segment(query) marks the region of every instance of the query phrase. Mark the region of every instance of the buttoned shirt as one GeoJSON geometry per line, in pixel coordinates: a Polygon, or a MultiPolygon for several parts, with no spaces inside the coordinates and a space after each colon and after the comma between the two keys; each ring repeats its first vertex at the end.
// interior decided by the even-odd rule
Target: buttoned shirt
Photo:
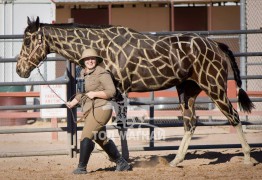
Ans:
{"type": "Polygon", "coordinates": [[[98,65],[98,66],[95,67],[95,69],[87,74],[84,74],[85,88],[85,93],[81,93],[77,94],[75,98],[78,100],[82,107],[84,113],[92,108],[100,107],[107,104],[110,100],[110,99],[114,97],[116,90],[112,79],[111,76],[108,71],[98,65]],[[108,98],[109,99],[96,98],[92,99],[88,98],[88,96],[84,94],[90,91],[104,91],[108,98]]]}

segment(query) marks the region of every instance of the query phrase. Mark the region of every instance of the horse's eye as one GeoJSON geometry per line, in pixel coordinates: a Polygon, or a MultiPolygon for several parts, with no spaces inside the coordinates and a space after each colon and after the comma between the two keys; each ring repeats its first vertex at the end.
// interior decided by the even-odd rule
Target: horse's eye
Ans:
{"type": "Polygon", "coordinates": [[[30,39],[25,39],[25,45],[28,46],[30,45],[30,39]]]}

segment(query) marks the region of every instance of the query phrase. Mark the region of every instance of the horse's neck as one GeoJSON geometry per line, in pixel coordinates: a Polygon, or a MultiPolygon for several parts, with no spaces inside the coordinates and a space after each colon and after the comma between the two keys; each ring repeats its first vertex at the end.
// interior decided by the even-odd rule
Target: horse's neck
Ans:
{"type": "MultiPolygon", "coordinates": [[[[44,33],[49,47],[50,53],[55,53],[59,54],[67,59],[71,61],[76,62],[76,60],[80,59],[82,53],[84,49],[91,48],[98,49],[95,42],[94,44],[93,41],[95,40],[90,37],[87,37],[88,31],[88,29],[81,29],[81,31],[77,32],[73,29],[60,29],[62,28],[47,27],[45,33],[44,33]]],[[[99,49],[101,50],[101,46],[99,49]]]]}
{"type": "MultiPolygon", "coordinates": [[[[49,47],[50,53],[55,53],[59,54],[69,60],[73,62],[77,62],[80,58],[83,51],[88,48],[92,48],[97,50],[99,54],[105,58],[106,61],[105,65],[112,68],[117,64],[117,61],[124,61],[127,59],[119,59],[109,55],[106,58],[106,54],[113,54],[116,56],[121,55],[113,53],[115,52],[110,53],[111,49],[120,48],[121,44],[125,44],[127,41],[132,44],[131,39],[136,39],[135,43],[134,43],[128,47],[132,48],[136,47],[136,50],[153,49],[152,46],[156,41],[155,40],[156,37],[149,37],[130,30],[126,28],[120,27],[114,27],[97,29],[87,28],[70,28],[48,27],[44,27],[44,32],[45,38],[49,47]],[[109,48],[110,45],[114,48],[109,48]],[[116,48],[116,43],[118,45],[116,48]]],[[[156,53],[155,51],[151,53],[156,53]]]]}

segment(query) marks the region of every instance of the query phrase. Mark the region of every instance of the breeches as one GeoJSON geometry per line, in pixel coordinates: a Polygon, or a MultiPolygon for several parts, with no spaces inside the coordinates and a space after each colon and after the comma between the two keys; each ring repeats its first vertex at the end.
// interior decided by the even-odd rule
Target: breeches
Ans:
{"type": "Polygon", "coordinates": [[[102,147],[103,147],[103,145],[107,143],[108,139],[107,140],[106,130],[105,126],[110,119],[112,115],[112,109],[104,108],[103,106],[101,107],[95,108],[91,110],[86,118],[81,137],[81,142],[84,138],[88,138],[93,140],[97,143],[102,147]]]}

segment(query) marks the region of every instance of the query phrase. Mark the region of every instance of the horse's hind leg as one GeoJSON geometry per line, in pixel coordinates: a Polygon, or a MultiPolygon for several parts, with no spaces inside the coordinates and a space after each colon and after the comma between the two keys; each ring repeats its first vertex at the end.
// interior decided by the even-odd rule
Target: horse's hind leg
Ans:
{"type": "Polygon", "coordinates": [[[253,162],[251,161],[250,152],[251,151],[250,148],[249,144],[247,142],[246,138],[242,129],[242,126],[241,121],[239,124],[235,126],[235,127],[237,131],[238,136],[242,146],[242,148],[244,155],[244,162],[245,164],[249,164],[253,165],[253,162]]]}
{"type": "Polygon", "coordinates": [[[242,146],[242,148],[244,155],[244,163],[247,164],[254,164],[251,162],[250,153],[250,147],[247,142],[245,136],[243,132],[241,123],[239,117],[238,113],[233,107],[227,96],[226,91],[222,89],[218,90],[220,91],[206,91],[206,92],[216,105],[227,118],[231,125],[235,128],[236,128],[238,136],[242,146]],[[219,92],[220,93],[215,93],[215,92],[219,92]]]}
{"type": "Polygon", "coordinates": [[[186,81],[181,84],[182,85],[177,86],[178,95],[179,95],[180,104],[182,112],[184,124],[184,130],[185,132],[176,156],[174,160],[170,162],[171,167],[172,166],[176,166],[181,162],[184,160],[188,147],[196,127],[196,119],[194,106],[196,97],[201,91],[201,90],[197,84],[192,81],[186,81]]]}

